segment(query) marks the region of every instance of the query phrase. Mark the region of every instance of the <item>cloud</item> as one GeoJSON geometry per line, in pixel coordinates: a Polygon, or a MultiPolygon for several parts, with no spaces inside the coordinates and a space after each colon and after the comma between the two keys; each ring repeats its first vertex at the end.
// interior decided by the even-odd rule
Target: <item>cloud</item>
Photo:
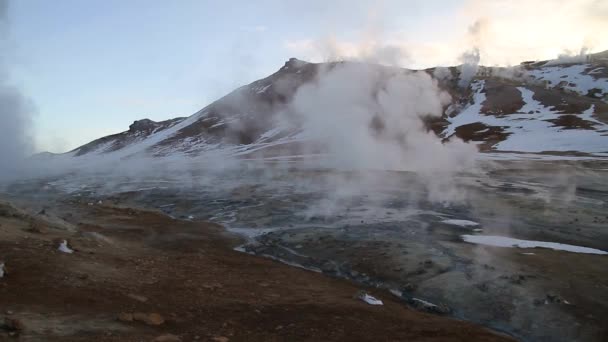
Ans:
{"type": "Polygon", "coordinates": [[[403,46],[398,45],[373,39],[354,42],[340,41],[333,36],[328,36],[318,40],[307,39],[303,40],[289,41],[285,42],[284,46],[290,51],[296,55],[314,61],[321,61],[325,62],[347,60],[355,60],[392,66],[399,66],[408,63],[410,59],[410,55],[407,49],[403,46]]]}
{"type": "MultiPolygon", "coordinates": [[[[349,59],[373,56],[372,52],[390,46],[393,51],[402,51],[407,58],[397,58],[401,66],[413,68],[425,68],[440,65],[455,65],[462,64],[462,54],[478,51],[480,64],[491,66],[499,65],[504,66],[515,65],[527,60],[543,60],[555,58],[566,50],[579,51],[584,48],[589,52],[598,52],[608,49],[608,35],[601,34],[608,31],[608,1],[600,0],[468,0],[450,18],[450,23],[443,32],[440,25],[434,30],[438,32],[418,32],[416,28],[401,29],[393,24],[392,29],[373,30],[366,26],[361,29],[358,39],[346,38],[338,39],[334,36],[314,37],[287,41],[283,46],[295,56],[313,61],[324,61],[327,57],[335,55],[349,59]],[[417,37],[421,35],[434,37],[422,41],[417,37]],[[376,34],[369,35],[370,31],[376,34]]],[[[390,7],[385,14],[390,16],[390,7]]]]}
{"type": "Polygon", "coordinates": [[[478,148],[455,138],[445,143],[425,126],[424,119],[430,117],[441,117],[444,108],[450,101],[450,96],[440,89],[436,81],[427,72],[397,72],[393,69],[376,67],[369,64],[348,62],[321,69],[315,80],[300,87],[286,112],[286,122],[295,117],[301,124],[305,136],[327,148],[331,156],[332,167],[360,170],[378,169],[385,170],[404,170],[416,172],[428,186],[430,198],[434,200],[453,200],[458,194],[451,185],[455,174],[472,167],[478,148]]]}

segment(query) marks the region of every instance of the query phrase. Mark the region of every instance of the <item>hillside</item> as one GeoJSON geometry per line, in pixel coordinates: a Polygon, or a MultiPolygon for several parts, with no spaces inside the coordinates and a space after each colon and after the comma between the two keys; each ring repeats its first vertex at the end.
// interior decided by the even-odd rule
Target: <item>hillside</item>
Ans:
{"type": "MultiPolygon", "coordinates": [[[[146,119],[136,122],[125,132],[101,138],[76,149],[68,154],[75,157],[104,155],[122,158],[145,154],[160,156],[180,154],[194,156],[206,153],[218,153],[239,156],[271,157],[326,153],[323,145],[308,133],[291,108],[296,94],[305,85],[314,84],[329,71],[341,68],[368,68],[379,75],[379,80],[386,80],[394,75],[425,73],[433,78],[441,90],[449,94],[451,99],[444,106],[442,116],[423,118],[427,128],[445,140],[455,136],[478,145],[481,151],[519,152],[604,155],[608,149],[608,64],[603,52],[577,62],[556,60],[539,62],[525,62],[516,67],[506,68],[480,67],[467,86],[460,86],[461,67],[437,68],[418,71],[353,62],[309,63],[292,58],[274,74],[239,88],[187,118],[178,118],[157,123],[146,119]]],[[[375,117],[369,121],[369,131],[381,129],[386,125],[375,117]]],[[[321,107],[329,118],[333,109],[321,107]]],[[[386,85],[379,81],[377,85],[380,92],[386,85]]],[[[404,108],[411,104],[403,102],[404,108]]]]}

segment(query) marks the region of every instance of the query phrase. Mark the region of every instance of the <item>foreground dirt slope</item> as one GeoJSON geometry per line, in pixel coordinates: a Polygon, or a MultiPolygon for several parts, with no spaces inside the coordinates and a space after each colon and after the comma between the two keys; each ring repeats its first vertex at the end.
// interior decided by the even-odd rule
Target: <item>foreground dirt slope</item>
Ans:
{"type": "Polygon", "coordinates": [[[385,306],[371,306],[352,297],[361,289],[350,283],[231,250],[240,241],[225,234],[221,227],[207,223],[180,221],[152,212],[101,205],[64,204],[58,204],[35,215],[17,211],[5,204],[0,204],[0,262],[5,261],[7,273],[0,280],[0,340],[43,341],[356,341],[505,341],[510,339],[465,322],[413,311],[384,293],[369,292],[384,300],[385,306]],[[59,252],[56,247],[66,238],[75,252],[71,254],[59,252]]]}

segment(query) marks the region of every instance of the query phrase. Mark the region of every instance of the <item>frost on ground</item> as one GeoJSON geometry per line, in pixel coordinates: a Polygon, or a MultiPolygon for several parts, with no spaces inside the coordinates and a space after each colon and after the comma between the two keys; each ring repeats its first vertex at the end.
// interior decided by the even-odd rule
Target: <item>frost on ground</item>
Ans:
{"type": "Polygon", "coordinates": [[[565,244],[550,242],[539,241],[523,240],[501,236],[477,235],[462,235],[463,241],[471,243],[497,247],[520,248],[544,248],[556,250],[587,254],[608,255],[608,252],[591,248],[565,244]]]}

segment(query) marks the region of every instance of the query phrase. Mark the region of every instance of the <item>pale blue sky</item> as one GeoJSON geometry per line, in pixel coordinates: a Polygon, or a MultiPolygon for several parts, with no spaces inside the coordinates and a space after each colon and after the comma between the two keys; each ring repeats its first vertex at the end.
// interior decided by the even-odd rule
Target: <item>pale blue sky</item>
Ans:
{"type": "Polygon", "coordinates": [[[438,43],[423,47],[427,54],[415,55],[417,65],[452,61],[448,59],[428,59],[441,53],[441,43],[465,35],[471,22],[456,15],[468,12],[465,0],[423,1],[387,0],[383,1],[325,0],[289,1],[285,0],[231,1],[175,0],[9,0],[10,50],[8,57],[12,82],[21,87],[37,108],[33,126],[38,149],[63,152],[101,136],[126,130],[134,120],[145,118],[157,120],[190,115],[238,86],[248,83],[274,72],[290,57],[311,58],[306,43],[331,35],[342,41],[354,41],[366,31],[415,44],[438,43]]]}
{"type": "MultiPolygon", "coordinates": [[[[145,117],[156,120],[189,115],[238,86],[268,75],[278,69],[295,52],[285,47],[287,42],[320,37],[330,32],[338,37],[348,37],[365,28],[373,2],[329,1],[291,1],[99,0],[14,0],[9,3],[10,36],[14,50],[10,56],[12,79],[34,103],[37,109],[34,125],[38,150],[67,151],[100,136],[125,130],[132,121],[145,117]]],[[[400,10],[383,19],[383,26],[416,27],[421,19],[449,3],[440,1],[433,4],[397,6],[400,10]]],[[[403,1],[384,1],[392,6],[403,1]]]]}

